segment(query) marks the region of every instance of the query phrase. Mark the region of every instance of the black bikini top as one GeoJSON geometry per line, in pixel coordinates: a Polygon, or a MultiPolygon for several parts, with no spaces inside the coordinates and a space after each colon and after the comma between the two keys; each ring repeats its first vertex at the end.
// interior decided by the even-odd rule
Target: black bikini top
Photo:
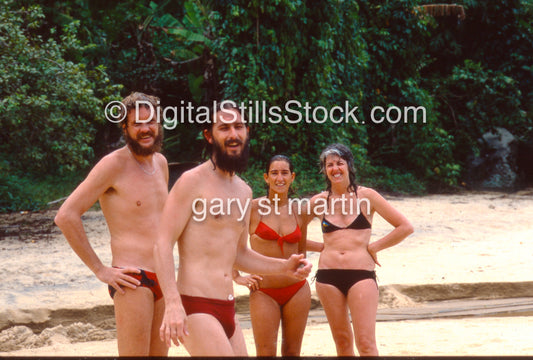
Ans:
{"type": "Polygon", "coordinates": [[[365,216],[361,212],[354,220],[353,222],[346,227],[340,227],[333,224],[324,218],[322,219],[321,226],[323,233],[328,233],[344,229],[370,229],[371,225],[365,216]]]}

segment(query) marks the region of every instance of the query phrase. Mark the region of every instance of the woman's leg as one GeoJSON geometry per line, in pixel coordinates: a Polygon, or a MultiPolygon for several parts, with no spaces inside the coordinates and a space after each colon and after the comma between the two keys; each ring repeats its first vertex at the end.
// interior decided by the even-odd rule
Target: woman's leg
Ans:
{"type": "Polygon", "coordinates": [[[249,300],[251,320],[256,348],[256,356],[276,356],[278,330],[281,316],[280,307],[278,303],[268,295],[258,290],[251,292],[249,300]]]}
{"type": "Polygon", "coordinates": [[[379,298],[379,292],[376,283],[373,279],[366,279],[358,282],[351,287],[348,293],[348,306],[351,313],[356,345],[360,356],[378,356],[378,353],[375,334],[376,317],[379,298]]]}
{"type": "Polygon", "coordinates": [[[326,314],[335,344],[338,356],[355,356],[354,347],[353,333],[351,328],[346,299],[342,292],[333,285],[316,282],[316,290],[326,314]]]}
{"type": "Polygon", "coordinates": [[[300,356],[301,349],[304,332],[307,324],[307,319],[311,303],[311,294],[309,284],[306,282],[304,286],[300,288],[286,304],[282,308],[282,337],[281,356],[300,356]]]}

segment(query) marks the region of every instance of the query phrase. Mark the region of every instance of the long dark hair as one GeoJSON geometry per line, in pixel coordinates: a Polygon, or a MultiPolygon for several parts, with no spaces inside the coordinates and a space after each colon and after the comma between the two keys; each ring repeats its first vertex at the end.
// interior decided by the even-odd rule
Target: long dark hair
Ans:
{"type": "Polygon", "coordinates": [[[342,144],[338,143],[334,143],[329,145],[324,149],[320,155],[320,170],[325,176],[327,185],[328,197],[331,193],[331,189],[332,185],[330,179],[327,177],[325,165],[327,156],[332,155],[336,155],[338,156],[347,162],[348,169],[349,173],[349,180],[350,182],[347,188],[347,191],[352,191],[357,195],[356,172],[355,173],[354,160],[353,155],[348,147],[342,144]]]}
{"type": "MultiPolygon", "coordinates": [[[[273,162],[278,161],[283,161],[287,163],[288,163],[290,172],[291,174],[294,173],[294,169],[292,161],[287,156],[280,154],[271,157],[269,161],[266,164],[265,172],[268,176],[270,168],[270,167],[273,162]]],[[[292,188],[289,188],[289,195],[293,194],[292,188]]],[[[269,195],[269,187],[267,184],[267,198],[269,195]]]]}

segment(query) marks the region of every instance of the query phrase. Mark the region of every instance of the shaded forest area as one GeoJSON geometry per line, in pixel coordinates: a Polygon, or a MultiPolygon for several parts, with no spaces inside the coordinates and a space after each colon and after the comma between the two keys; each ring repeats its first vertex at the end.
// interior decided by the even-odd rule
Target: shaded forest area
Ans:
{"type": "MultiPolygon", "coordinates": [[[[251,1],[204,1],[0,0],[0,212],[43,209],[49,201],[68,195],[99,158],[121,145],[121,134],[118,126],[105,119],[104,107],[111,101],[120,99],[135,90],[159,96],[163,107],[202,106],[226,99],[250,104],[258,100],[270,107],[283,106],[293,99],[313,107],[358,106],[357,121],[312,123],[281,121],[277,124],[256,122],[266,115],[260,110],[251,114],[251,162],[244,176],[258,197],[264,193],[262,175],[264,164],[273,154],[283,153],[292,158],[298,176],[293,188],[298,197],[322,190],[325,184],[316,164],[321,150],[332,141],[348,144],[354,153],[360,183],[388,192],[414,194],[482,188],[512,190],[533,184],[533,60],[533,4],[532,0],[468,1],[452,6],[417,0],[344,1],[295,1],[291,0],[251,1]],[[374,122],[371,111],[375,109],[424,109],[424,112],[391,112],[392,121],[374,122]]],[[[182,124],[188,120],[178,115],[176,128],[165,130],[164,152],[170,162],[198,162],[204,157],[199,124],[182,124]]]]}

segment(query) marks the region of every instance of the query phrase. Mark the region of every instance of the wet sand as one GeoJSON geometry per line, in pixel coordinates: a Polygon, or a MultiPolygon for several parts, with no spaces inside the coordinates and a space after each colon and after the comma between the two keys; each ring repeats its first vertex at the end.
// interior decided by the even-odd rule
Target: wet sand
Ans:
{"type": "MultiPolygon", "coordinates": [[[[415,227],[415,233],[402,243],[378,254],[381,265],[377,270],[380,288],[380,300],[377,328],[378,347],[381,355],[533,355],[533,349],[529,335],[533,333],[533,274],[531,264],[533,252],[533,190],[509,194],[488,192],[418,197],[388,197],[391,203],[406,215],[415,227]]],[[[0,286],[0,356],[117,356],[112,305],[105,285],[100,283],[76,256],[53,223],[54,211],[36,214],[13,214],[0,216],[0,244],[3,260],[0,265],[4,280],[0,286]]],[[[314,299],[303,344],[302,356],[332,356],[336,354],[328,325],[311,284],[314,299]]],[[[84,215],[86,229],[93,247],[105,264],[110,262],[108,232],[101,212],[91,211],[84,215]]],[[[238,316],[245,333],[249,354],[254,356],[255,350],[247,310],[247,288],[235,285],[238,316]]],[[[390,226],[376,215],[373,226],[373,240],[390,231],[390,226]]],[[[314,221],[309,228],[309,239],[322,241],[318,221],[314,221]]],[[[169,355],[186,356],[185,349],[173,347],[169,355]]],[[[309,257],[316,267],[318,254],[309,252],[309,257]]]]}

